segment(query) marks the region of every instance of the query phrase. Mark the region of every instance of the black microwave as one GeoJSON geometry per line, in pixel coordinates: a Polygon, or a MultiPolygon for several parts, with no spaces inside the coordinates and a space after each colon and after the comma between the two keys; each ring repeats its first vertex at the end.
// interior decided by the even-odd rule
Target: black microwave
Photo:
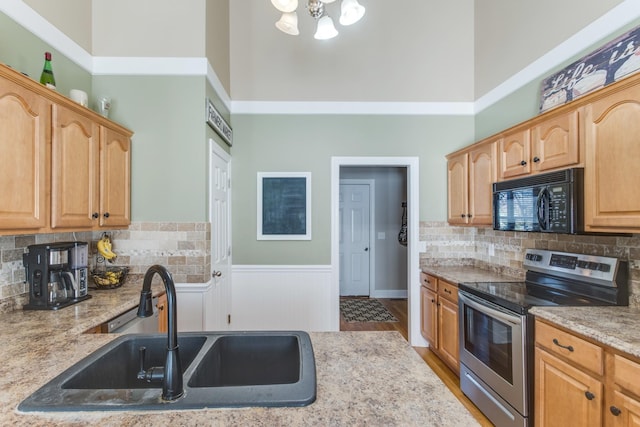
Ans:
{"type": "Polygon", "coordinates": [[[523,178],[493,183],[493,226],[494,230],[541,232],[575,234],[584,233],[583,202],[584,185],[583,180],[583,168],[573,168],[559,171],[535,175],[523,178]]]}

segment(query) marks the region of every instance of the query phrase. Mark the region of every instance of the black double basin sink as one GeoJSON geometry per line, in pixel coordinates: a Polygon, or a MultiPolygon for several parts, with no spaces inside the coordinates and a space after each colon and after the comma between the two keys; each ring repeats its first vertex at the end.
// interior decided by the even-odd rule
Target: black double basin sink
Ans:
{"type": "Polygon", "coordinates": [[[316,375],[314,354],[309,335],[301,331],[266,331],[262,332],[192,332],[179,334],[178,343],[183,375],[184,395],[175,401],[163,401],[162,396],[162,382],[148,382],[137,377],[141,367],[140,347],[145,347],[144,367],[164,365],[167,344],[167,334],[136,334],[124,335],[97,350],[62,373],[19,404],[18,410],[26,412],[37,411],[162,410],[260,406],[264,407],[287,406],[305,406],[314,402],[316,397],[316,375]]]}

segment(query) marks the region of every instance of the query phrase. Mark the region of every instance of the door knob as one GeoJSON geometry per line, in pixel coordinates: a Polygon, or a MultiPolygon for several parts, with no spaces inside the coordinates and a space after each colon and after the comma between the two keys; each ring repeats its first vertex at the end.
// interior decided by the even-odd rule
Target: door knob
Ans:
{"type": "Polygon", "coordinates": [[[370,248],[365,248],[364,251],[368,251],[369,249],[370,248]]]}
{"type": "Polygon", "coordinates": [[[223,274],[222,273],[221,271],[216,271],[214,270],[212,274],[212,277],[219,277],[223,274]]]}

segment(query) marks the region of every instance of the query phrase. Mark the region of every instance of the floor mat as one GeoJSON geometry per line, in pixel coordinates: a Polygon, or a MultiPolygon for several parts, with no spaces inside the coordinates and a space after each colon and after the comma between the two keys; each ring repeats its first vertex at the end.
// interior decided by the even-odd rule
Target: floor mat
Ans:
{"type": "Polygon", "coordinates": [[[390,313],[386,307],[376,299],[362,298],[340,298],[340,311],[346,322],[398,322],[397,318],[390,313]]]}

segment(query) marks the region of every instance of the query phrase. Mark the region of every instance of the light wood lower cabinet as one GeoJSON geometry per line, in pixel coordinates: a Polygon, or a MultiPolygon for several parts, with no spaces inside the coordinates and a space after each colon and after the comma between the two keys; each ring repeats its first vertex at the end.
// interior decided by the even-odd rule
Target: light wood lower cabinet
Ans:
{"type": "Polygon", "coordinates": [[[600,345],[560,327],[536,320],[535,377],[535,425],[540,427],[573,425],[580,426],[604,426],[609,427],[640,426],[640,361],[606,346],[600,345]]]}
{"type": "Polygon", "coordinates": [[[158,301],[156,306],[158,310],[158,332],[167,332],[168,328],[168,318],[167,301],[167,297],[166,293],[164,293],[158,297],[158,301]]]}
{"type": "Polygon", "coordinates": [[[455,372],[459,374],[458,312],[457,299],[457,286],[444,280],[421,272],[421,333],[428,342],[431,350],[437,355],[455,372]]]}

